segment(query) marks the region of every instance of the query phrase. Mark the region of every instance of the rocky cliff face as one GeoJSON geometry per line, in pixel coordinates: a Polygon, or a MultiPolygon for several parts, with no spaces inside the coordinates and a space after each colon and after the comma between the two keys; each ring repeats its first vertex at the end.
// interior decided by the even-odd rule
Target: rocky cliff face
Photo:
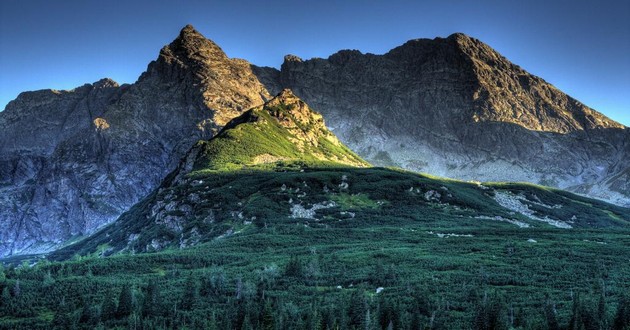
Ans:
{"type": "Polygon", "coordinates": [[[255,105],[260,105],[270,96],[245,61],[228,58],[217,45],[205,38],[188,25],[173,42],[162,49],[158,58],[149,65],[147,70],[133,85],[121,86],[107,79],[69,91],[51,90],[23,93],[0,113],[0,224],[0,256],[47,251],[75,236],[87,234],[112,221],[156,186],[195,142],[212,136],[230,119],[255,105]]]}
{"type": "Polygon", "coordinates": [[[271,91],[289,88],[323,114],[331,128],[344,143],[374,164],[399,166],[408,169],[467,180],[492,181],[524,181],[544,184],[598,197],[623,205],[630,205],[629,175],[630,163],[630,131],[624,127],[563,93],[540,78],[527,73],[478,40],[458,33],[445,38],[411,40],[383,55],[363,54],[355,50],[343,50],[325,59],[303,60],[293,55],[286,56],[281,69],[256,68],[255,72],[271,91]]]}

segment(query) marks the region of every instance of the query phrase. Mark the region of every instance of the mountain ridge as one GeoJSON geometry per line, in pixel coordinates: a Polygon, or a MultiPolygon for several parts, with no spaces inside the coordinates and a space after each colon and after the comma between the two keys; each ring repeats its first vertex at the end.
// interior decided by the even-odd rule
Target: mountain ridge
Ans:
{"type": "MultiPolygon", "coordinates": [[[[217,44],[208,40],[191,26],[186,26],[172,42],[164,47],[135,83],[120,85],[107,79],[69,91],[43,91],[23,93],[0,114],[0,209],[0,224],[9,229],[0,233],[0,255],[49,251],[71,238],[89,234],[113,220],[157,186],[196,142],[214,136],[223,126],[246,110],[262,104],[286,87],[322,113],[327,123],[342,142],[375,165],[396,165],[408,169],[467,180],[490,181],[526,181],[550,185],[628,205],[630,185],[628,130],[611,128],[569,132],[565,134],[528,130],[518,124],[489,121],[482,110],[500,103],[494,98],[478,98],[473,105],[472,96],[476,89],[474,72],[461,70],[468,65],[452,42],[416,41],[414,50],[408,54],[372,55],[354,51],[341,51],[326,59],[303,60],[289,55],[280,70],[255,67],[244,60],[228,58],[217,44]],[[476,108],[479,114],[480,122],[470,119],[476,108]]],[[[602,119],[557,126],[558,131],[607,121],[602,119]]]]}
{"type": "Polygon", "coordinates": [[[256,68],[259,78],[271,92],[283,88],[290,88],[300,97],[322,111],[333,131],[351,148],[375,165],[393,165],[417,171],[465,180],[492,181],[527,181],[557,187],[629,206],[630,191],[623,180],[630,180],[625,171],[630,165],[630,152],[625,142],[630,136],[626,127],[585,106],[538,77],[529,74],[478,40],[458,33],[445,38],[411,40],[383,55],[363,54],[358,51],[340,51],[324,59],[303,60],[294,55],[286,57],[281,69],[256,68]]]}
{"type": "Polygon", "coordinates": [[[389,225],[390,216],[401,223],[419,221],[430,228],[431,219],[440,219],[451,226],[500,226],[507,224],[525,232],[531,228],[535,230],[554,227],[569,230],[589,228],[630,228],[630,210],[563,192],[532,185],[513,183],[491,183],[477,184],[437,178],[397,169],[374,168],[343,145],[326,127],[322,117],[286,88],[262,106],[254,107],[231,121],[217,134],[210,139],[197,142],[180,162],[179,166],[164,179],[160,186],[110,225],[88,238],[53,253],[49,256],[53,260],[97,253],[102,256],[124,253],[138,253],[187,248],[239,235],[253,235],[277,225],[291,224],[306,227],[327,228],[339,225],[360,227],[372,222],[389,225]]]}

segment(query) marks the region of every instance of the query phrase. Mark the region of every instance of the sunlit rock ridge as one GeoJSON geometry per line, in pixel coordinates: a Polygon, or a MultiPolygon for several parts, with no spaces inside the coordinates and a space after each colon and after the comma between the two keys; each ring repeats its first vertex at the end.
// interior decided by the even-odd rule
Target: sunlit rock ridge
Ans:
{"type": "Polygon", "coordinates": [[[271,95],[288,88],[320,113],[340,140],[370,162],[389,165],[467,180],[526,181],[554,186],[600,198],[622,205],[630,205],[630,135],[626,128],[566,95],[541,79],[527,73],[478,40],[459,34],[444,38],[412,40],[383,55],[363,54],[358,51],[341,51],[325,59],[302,60],[296,56],[287,56],[280,70],[253,66],[244,60],[228,58],[218,45],[207,39],[191,26],[186,26],[172,43],[164,47],[135,83],[121,86],[108,78],[67,91],[46,90],[22,93],[0,113],[0,241],[0,256],[50,251],[70,240],[91,233],[112,221],[155,188],[197,141],[209,139],[233,118],[271,99],[271,95]]]}

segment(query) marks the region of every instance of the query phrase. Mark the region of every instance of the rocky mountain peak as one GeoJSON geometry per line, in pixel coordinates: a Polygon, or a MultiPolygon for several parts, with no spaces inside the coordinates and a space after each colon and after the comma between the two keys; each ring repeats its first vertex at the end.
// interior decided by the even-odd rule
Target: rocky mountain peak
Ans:
{"type": "Polygon", "coordinates": [[[211,130],[215,132],[233,118],[239,115],[245,110],[263,103],[271,97],[266,89],[252,72],[251,64],[243,60],[229,58],[219,46],[212,41],[206,38],[191,25],[187,25],[180,32],[177,38],[167,46],[163,47],[157,59],[150,64],[146,72],[140,77],[139,82],[146,82],[147,85],[160,84],[171,86],[180,85],[177,89],[186,93],[186,99],[202,112],[209,112],[212,116],[212,124],[200,123],[204,130],[211,130]]]}
{"type": "Polygon", "coordinates": [[[293,62],[299,63],[303,62],[303,59],[295,55],[289,54],[284,56],[284,63],[288,63],[293,62]]]}
{"type": "Polygon", "coordinates": [[[219,46],[205,37],[190,25],[186,25],[180,32],[177,38],[172,41],[169,45],[163,47],[160,52],[158,59],[150,64],[148,72],[154,71],[169,79],[180,78],[189,74],[197,75],[207,67],[210,62],[216,62],[223,63],[228,61],[228,57],[219,46]]]}
{"type": "Polygon", "coordinates": [[[227,59],[227,56],[221,48],[215,43],[205,37],[191,25],[186,25],[180,32],[178,37],[168,46],[168,50],[176,54],[190,57],[193,59],[211,59],[216,60],[223,59],[227,59]]]}
{"type": "Polygon", "coordinates": [[[111,88],[120,87],[120,86],[117,82],[112,79],[108,78],[104,78],[97,81],[92,84],[94,88],[111,88]]]}

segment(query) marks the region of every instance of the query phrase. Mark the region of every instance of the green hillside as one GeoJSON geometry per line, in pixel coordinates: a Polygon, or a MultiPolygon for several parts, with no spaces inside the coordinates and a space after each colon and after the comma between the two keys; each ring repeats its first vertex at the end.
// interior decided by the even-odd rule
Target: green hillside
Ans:
{"type": "Polygon", "coordinates": [[[271,164],[281,161],[294,161],[327,162],[359,166],[365,166],[370,165],[363,160],[339,141],[325,126],[321,115],[311,109],[288,90],[284,91],[263,106],[249,110],[242,115],[228,123],[224,129],[215,137],[208,141],[200,141],[194,148],[196,157],[194,166],[194,170],[199,171],[235,170],[253,166],[260,168],[265,164],[271,164]]]}

